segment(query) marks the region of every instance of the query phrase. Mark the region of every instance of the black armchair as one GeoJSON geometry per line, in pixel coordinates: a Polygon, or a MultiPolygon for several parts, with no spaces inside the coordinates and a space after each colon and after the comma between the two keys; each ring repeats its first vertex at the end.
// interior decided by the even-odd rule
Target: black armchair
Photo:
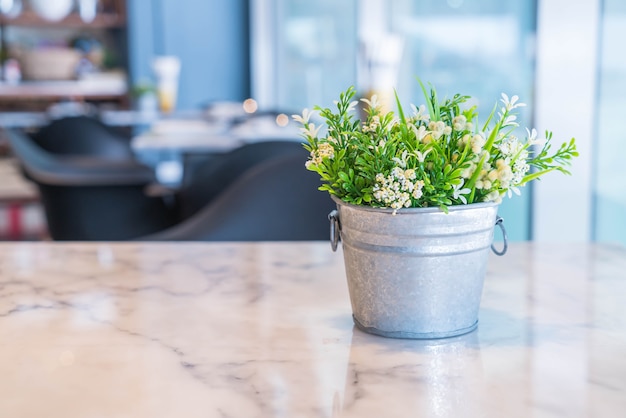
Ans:
{"type": "MultiPolygon", "coordinates": [[[[318,175],[305,169],[304,164],[308,156],[301,144],[294,144],[297,148],[288,146],[290,153],[268,159],[255,165],[233,180],[231,184],[193,215],[180,223],[164,231],[140,238],[144,240],[217,241],[240,241],[329,240],[329,222],[327,216],[336,206],[327,193],[317,190],[321,183],[318,175]]],[[[209,184],[212,178],[196,175],[192,181],[197,184],[209,184]]]]}
{"type": "Polygon", "coordinates": [[[181,218],[186,219],[205,207],[208,203],[212,201],[248,170],[265,161],[287,155],[303,156],[304,151],[301,143],[293,140],[268,140],[245,144],[227,153],[216,156],[208,156],[194,153],[184,156],[184,175],[177,196],[179,204],[181,218]]]}
{"type": "MultiPolygon", "coordinates": [[[[49,152],[39,146],[25,133],[15,130],[8,130],[7,136],[13,153],[21,164],[22,168],[29,179],[35,182],[39,189],[50,236],[55,240],[128,240],[164,229],[172,225],[175,221],[174,211],[163,198],[146,196],[144,189],[155,181],[152,170],[130,158],[125,158],[120,154],[107,159],[93,156],[99,154],[95,152],[91,155],[60,155],[49,152]]],[[[89,142],[91,138],[87,135],[80,138],[83,142],[89,142]]]]}
{"type": "Polygon", "coordinates": [[[32,137],[33,141],[43,149],[53,154],[92,156],[101,159],[126,160],[135,158],[130,143],[130,139],[93,117],[85,116],[72,116],[54,120],[36,132],[32,137]]]}

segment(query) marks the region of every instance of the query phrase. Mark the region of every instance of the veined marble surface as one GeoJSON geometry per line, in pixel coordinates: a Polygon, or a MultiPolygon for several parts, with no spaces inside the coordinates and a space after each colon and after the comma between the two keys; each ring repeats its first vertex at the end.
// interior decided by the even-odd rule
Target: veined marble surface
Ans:
{"type": "Polygon", "coordinates": [[[0,417],[134,417],[246,417],[626,417],[626,250],[619,247],[586,245],[513,244],[505,257],[490,257],[477,331],[460,337],[430,341],[396,340],[364,334],[353,327],[341,252],[332,253],[328,243],[87,243],[6,243],[0,245],[0,417]]]}

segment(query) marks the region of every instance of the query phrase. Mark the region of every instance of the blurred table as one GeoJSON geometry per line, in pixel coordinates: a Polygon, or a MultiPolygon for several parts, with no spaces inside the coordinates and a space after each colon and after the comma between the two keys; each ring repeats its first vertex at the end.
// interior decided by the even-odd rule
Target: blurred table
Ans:
{"type": "Polygon", "coordinates": [[[71,418],[95,416],[147,418],[164,417],[463,417],[623,417],[626,404],[626,251],[622,246],[512,243],[506,256],[490,258],[477,330],[464,336],[438,340],[394,340],[366,334],[353,327],[341,252],[332,253],[328,243],[141,243],[49,243],[0,243],[0,409],[5,417],[61,416],[71,418]]]}
{"type": "Polygon", "coordinates": [[[165,118],[155,121],[145,130],[132,138],[131,143],[134,152],[141,161],[155,168],[158,180],[164,184],[175,186],[179,184],[183,176],[185,155],[194,154],[201,154],[209,158],[228,152],[249,143],[261,141],[293,141],[302,142],[299,129],[293,121],[286,120],[283,127],[278,124],[274,115],[251,115],[236,121],[225,119],[211,119],[190,115],[165,118]]]}

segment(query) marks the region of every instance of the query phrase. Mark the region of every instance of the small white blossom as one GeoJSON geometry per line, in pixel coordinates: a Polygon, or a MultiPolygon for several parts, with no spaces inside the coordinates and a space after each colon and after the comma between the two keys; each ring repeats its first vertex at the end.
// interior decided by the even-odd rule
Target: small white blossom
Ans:
{"type": "Polygon", "coordinates": [[[417,151],[414,152],[419,162],[422,163],[424,162],[426,157],[432,150],[432,148],[430,148],[423,152],[417,151]]]}
{"type": "Polygon", "coordinates": [[[542,148],[546,141],[546,139],[542,138],[538,138],[538,134],[536,129],[534,127],[531,131],[527,128],[526,127],[527,135],[527,143],[532,146],[532,145],[536,145],[542,148]]]}
{"type": "Polygon", "coordinates": [[[374,94],[369,98],[371,99],[363,98],[362,97],[361,101],[367,104],[370,108],[371,109],[380,109],[381,105],[381,104],[378,100],[378,96],[374,94]]]}
{"type": "Polygon", "coordinates": [[[501,93],[501,97],[502,97],[501,101],[504,105],[504,111],[510,111],[516,108],[527,106],[523,103],[517,103],[518,99],[520,98],[516,95],[512,96],[509,100],[509,97],[505,93],[501,93]]]}
{"type": "Polygon", "coordinates": [[[463,188],[464,182],[459,183],[461,184],[455,185],[453,187],[453,198],[459,200],[465,204],[467,204],[467,200],[465,196],[464,195],[468,194],[472,191],[471,190],[467,188],[463,188]]]}
{"type": "Polygon", "coordinates": [[[411,108],[413,111],[413,119],[416,121],[425,121],[429,120],[430,116],[426,113],[426,109],[425,105],[420,105],[419,108],[414,105],[415,104],[411,104],[411,108]]]}
{"type": "Polygon", "coordinates": [[[308,127],[300,128],[301,132],[305,135],[312,138],[316,138],[321,127],[322,126],[317,127],[316,128],[314,123],[311,123],[306,126],[308,127]]]}
{"type": "Polygon", "coordinates": [[[514,115],[508,115],[505,120],[504,120],[502,125],[503,127],[508,126],[517,126],[519,125],[515,122],[517,119],[518,118],[514,115]]]}
{"type": "Polygon", "coordinates": [[[304,125],[308,123],[311,116],[315,114],[316,113],[315,111],[311,111],[310,112],[308,108],[304,108],[303,111],[302,115],[298,115],[296,114],[292,115],[292,117],[295,121],[304,125]]]}
{"type": "Polygon", "coordinates": [[[428,133],[425,127],[423,126],[418,127],[420,128],[415,127],[415,125],[412,125],[412,129],[418,141],[422,141],[423,139],[427,134],[428,133]]]}

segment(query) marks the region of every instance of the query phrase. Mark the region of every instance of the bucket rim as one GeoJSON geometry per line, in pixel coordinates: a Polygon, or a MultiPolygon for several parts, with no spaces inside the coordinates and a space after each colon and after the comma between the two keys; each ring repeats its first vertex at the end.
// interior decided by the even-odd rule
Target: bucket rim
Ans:
{"type": "MultiPolygon", "coordinates": [[[[381,208],[363,205],[357,205],[348,203],[333,195],[331,195],[332,200],[339,206],[345,206],[357,210],[369,212],[395,214],[396,216],[404,214],[429,213],[445,213],[438,207],[414,208],[403,208],[399,209],[387,208],[381,208]]],[[[452,212],[477,209],[497,207],[501,203],[493,202],[480,202],[478,203],[474,203],[448,206],[448,211],[452,212]]]]}

